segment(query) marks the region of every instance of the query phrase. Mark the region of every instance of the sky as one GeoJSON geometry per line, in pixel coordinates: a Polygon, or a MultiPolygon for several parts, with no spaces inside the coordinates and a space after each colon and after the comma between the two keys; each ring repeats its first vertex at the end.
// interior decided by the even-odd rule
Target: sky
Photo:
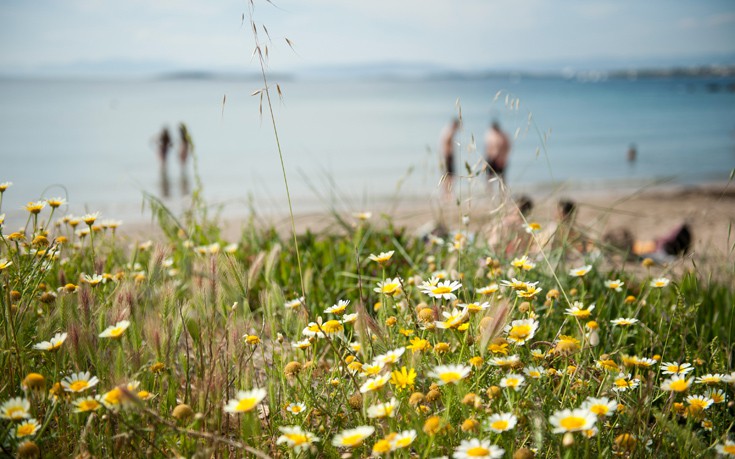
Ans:
{"type": "MultiPolygon", "coordinates": [[[[272,72],[378,63],[422,64],[457,70],[560,68],[566,66],[647,66],[717,62],[735,57],[735,2],[727,0],[697,1],[663,0],[630,1],[534,0],[271,0],[254,0],[254,22],[267,28],[270,36],[269,63],[272,72]],[[293,50],[286,44],[285,37],[293,41],[293,50]]],[[[248,0],[33,0],[5,0],[0,3],[0,74],[85,73],[102,69],[147,72],[176,70],[245,71],[254,69],[252,29],[248,26],[248,0]]]]}

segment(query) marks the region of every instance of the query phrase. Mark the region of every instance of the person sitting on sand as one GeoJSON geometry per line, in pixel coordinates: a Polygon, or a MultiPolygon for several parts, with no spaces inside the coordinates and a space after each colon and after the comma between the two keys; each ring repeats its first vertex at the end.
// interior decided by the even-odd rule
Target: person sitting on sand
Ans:
{"type": "Polygon", "coordinates": [[[532,240],[532,236],[524,227],[534,207],[534,203],[530,197],[526,195],[522,195],[514,198],[514,204],[506,205],[508,211],[499,224],[493,227],[488,242],[490,246],[496,246],[498,251],[502,250],[507,255],[519,253],[524,253],[530,248],[529,246],[532,240]]]}
{"type": "Polygon", "coordinates": [[[501,129],[498,121],[493,121],[485,136],[486,168],[487,173],[490,179],[497,177],[505,182],[505,172],[511,147],[508,137],[501,129]]]}
{"type": "Polygon", "coordinates": [[[631,231],[627,228],[616,228],[606,233],[603,238],[603,242],[610,248],[617,249],[628,257],[633,256],[639,259],[645,258],[649,258],[658,263],[667,263],[672,261],[689,253],[693,242],[691,230],[687,222],[676,227],[666,235],[650,241],[635,240],[631,231]]]}
{"type": "Polygon", "coordinates": [[[440,146],[443,160],[444,170],[444,190],[447,197],[451,195],[455,175],[454,154],[454,138],[460,127],[460,120],[456,118],[443,130],[440,140],[440,146]]]}

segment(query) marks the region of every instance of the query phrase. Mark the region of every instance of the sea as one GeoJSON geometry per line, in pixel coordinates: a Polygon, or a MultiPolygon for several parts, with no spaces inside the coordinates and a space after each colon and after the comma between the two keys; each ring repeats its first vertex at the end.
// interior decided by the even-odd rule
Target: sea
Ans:
{"type": "Polygon", "coordinates": [[[155,196],[177,213],[188,205],[192,189],[200,182],[203,197],[223,218],[242,219],[253,213],[282,214],[289,211],[281,157],[295,213],[335,210],[350,212],[380,208],[396,199],[418,202],[439,199],[442,193],[439,136],[455,116],[462,118],[462,128],[457,137],[457,168],[466,187],[482,187],[486,177],[474,174],[483,157],[485,134],[491,121],[498,121],[513,143],[506,179],[511,191],[537,193],[562,187],[580,196],[593,191],[643,188],[656,184],[689,185],[728,180],[735,165],[735,78],[656,77],[584,80],[558,77],[515,77],[302,80],[290,78],[269,82],[271,114],[262,81],[228,78],[98,80],[82,79],[0,79],[0,180],[14,183],[3,195],[1,211],[9,221],[25,222],[25,202],[56,196],[67,198],[67,211],[76,214],[99,211],[103,217],[132,221],[150,220],[145,195],[155,196]],[[196,158],[183,165],[178,160],[178,124],[184,122],[189,129],[196,158]],[[168,127],[175,144],[163,169],[154,146],[162,127],[168,127]],[[638,159],[629,163],[626,152],[634,144],[638,159]]]}

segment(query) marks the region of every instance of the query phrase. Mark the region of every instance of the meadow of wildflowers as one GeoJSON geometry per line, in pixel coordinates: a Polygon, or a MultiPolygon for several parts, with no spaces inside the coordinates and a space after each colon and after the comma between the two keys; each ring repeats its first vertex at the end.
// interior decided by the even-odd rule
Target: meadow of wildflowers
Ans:
{"type": "MultiPolygon", "coordinates": [[[[700,269],[674,275],[661,266],[615,263],[602,251],[592,260],[566,246],[543,252],[530,245],[511,255],[487,243],[486,228],[466,225],[446,239],[417,237],[367,213],[341,218],[330,233],[297,235],[300,261],[291,242],[273,230],[246,224],[238,241],[223,241],[218,225],[196,206],[178,219],[153,202],[162,233],[153,241],[134,240],[117,228],[122,224],[93,213],[78,217],[65,214],[65,199],[51,198],[27,204],[28,220],[20,231],[3,226],[0,247],[0,365],[0,455],[23,457],[451,457],[455,458],[638,457],[710,457],[718,454],[735,456],[733,344],[735,325],[732,265],[708,267],[719,271],[715,277],[700,269]]],[[[526,233],[526,228],[506,228],[509,238],[526,233]]],[[[8,182],[0,184],[0,195],[14,191],[8,182]]]]}

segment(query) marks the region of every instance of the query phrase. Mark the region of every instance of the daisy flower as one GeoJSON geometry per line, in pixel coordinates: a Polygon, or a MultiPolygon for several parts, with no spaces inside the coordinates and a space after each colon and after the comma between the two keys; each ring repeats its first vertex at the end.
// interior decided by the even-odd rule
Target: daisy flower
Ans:
{"type": "Polygon", "coordinates": [[[282,426],[278,429],[283,433],[279,437],[276,442],[277,445],[284,444],[298,452],[308,450],[313,443],[319,441],[320,438],[309,432],[304,430],[299,426],[282,426]]]}
{"type": "Polygon", "coordinates": [[[300,341],[294,342],[290,345],[294,348],[301,349],[305,349],[310,347],[311,346],[311,342],[308,338],[300,341]]]}
{"type": "Polygon", "coordinates": [[[523,370],[524,374],[530,378],[535,379],[539,379],[545,374],[545,370],[543,367],[539,366],[530,366],[528,367],[527,367],[523,370]]]}
{"type": "Polygon", "coordinates": [[[710,398],[703,395],[690,395],[685,399],[689,406],[693,409],[697,411],[701,411],[706,409],[710,407],[715,401],[710,398]]]}
{"type": "Polygon", "coordinates": [[[365,221],[369,220],[372,216],[372,212],[364,211],[362,212],[357,212],[352,214],[353,217],[361,221],[365,221]]]}
{"type": "Polygon", "coordinates": [[[499,288],[498,284],[494,283],[477,289],[475,293],[482,295],[490,295],[496,293],[499,289],[499,288]]]}
{"type": "Polygon", "coordinates": [[[399,294],[402,292],[401,285],[401,280],[399,276],[395,278],[388,278],[384,281],[376,283],[378,287],[374,288],[374,292],[387,295],[388,296],[394,296],[399,294]]]}
{"type": "Polygon", "coordinates": [[[663,288],[669,285],[670,281],[668,278],[662,278],[656,278],[651,280],[650,285],[653,288],[663,288]]]}
{"type": "Polygon", "coordinates": [[[506,357],[495,357],[489,361],[490,365],[497,366],[503,368],[510,368],[514,367],[518,365],[520,361],[519,355],[511,355],[506,357]]]}
{"type": "Polygon", "coordinates": [[[37,350],[48,351],[54,351],[60,348],[68,336],[67,333],[57,333],[48,341],[43,341],[34,345],[33,348],[37,350]]]}
{"type": "Polygon", "coordinates": [[[450,312],[442,311],[442,314],[445,320],[443,321],[435,321],[435,327],[442,329],[454,329],[460,326],[467,318],[469,310],[465,308],[461,309],[454,308],[450,314],[450,312]]]}
{"type": "Polygon", "coordinates": [[[382,265],[388,262],[393,255],[395,251],[389,251],[387,252],[382,252],[377,255],[371,254],[369,255],[369,259],[378,263],[382,265]]]}
{"type": "Polygon", "coordinates": [[[591,265],[585,265],[580,267],[571,269],[569,272],[569,275],[575,277],[582,277],[586,275],[587,273],[591,271],[592,267],[591,265]]]}
{"type": "Polygon", "coordinates": [[[439,385],[452,384],[456,384],[461,380],[467,377],[471,371],[471,367],[462,365],[439,365],[429,372],[428,377],[439,379],[438,383],[439,385]]]}
{"type": "Polygon", "coordinates": [[[433,298],[439,299],[452,300],[456,299],[456,295],[452,293],[462,287],[462,284],[457,281],[446,280],[444,281],[440,281],[436,278],[432,278],[429,282],[426,281],[418,288],[424,293],[433,298]]]}
{"type": "Polygon", "coordinates": [[[603,283],[606,287],[616,291],[617,292],[621,292],[623,287],[624,283],[618,279],[614,280],[607,280],[603,283]]]}
{"type": "Polygon", "coordinates": [[[375,362],[371,364],[364,364],[361,368],[362,374],[365,376],[374,376],[380,373],[384,366],[383,362],[375,362]]]}
{"type": "Polygon", "coordinates": [[[504,332],[507,333],[507,340],[519,345],[523,345],[534,336],[539,324],[535,319],[524,319],[522,320],[516,320],[512,322],[504,328],[504,332]]]}
{"type": "Polygon", "coordinates": [[[376,356],[374,359],[375,362],[379,362],[383,364],[383,365],[388,364],[393,364],[398,362],[405,351],[405,347],[401,347],[394,350],[390,350],[384,354],[376,356]]]}
{"type": "Polygon", "coordinates": [[[526,290],[530,286],[534,286],[539,282],[531,283],[517,280],[516,278],[511,278],[511,281],[505,280],[501,280],[501,284],[506,287],[510,287],[512,289],[517,291],[522,290],[526,290]]]}
{"type": "Polygon", "coordinates": [[[103,406],[100,402],[100,396],[98,395],[96,396],[90,396],[86,397],[78,398],[72,401],[72,403],[75,407],[74,412],[76,413],[80,413],[92,411],[96,411],[103,406]]]}
{"type": "Polygon", "coordinates": [[[391,444],[391,449],[394,450],[407,447],[413,443],[417,437],[416,430],[407,430],[396,434],[389,440],[391,444]]]}
{"type": "Polygon", "coordinates": [[[397,402],[395,398],[391,398],[390,401],[369,406],[367,409],[367,414],[370,419],[379,418],[394,417],[397,406],[397,402]]]}
{"type": "Polygon", "coordinates": [[[459,446],[455,450],[452,457],[455,459],[492,459],[501,458],[506,451],[496,445],[491,444],[489,440],[482,440],[475,438],[468,440],[462,440],[459,446]]]}
{"type": "Polygon", "coordinates": [[[0,405],[0,418],[4,419],[15,420],[30,418],[30,410],[31,406],[29,401],[27,399],[16,397],[5,402],[0,405]]]}
{"type": "Polygon", "coordinates": [[[610,321],[612,324],[618,326],[629,326],[634,324],[638,322],[638,319],[634,318],[618,318],[610,321]]]}
{"type": "Polygon", "coordinates": [[[540,231],[542,228],[540,224],[536,222],[531,222],[526,225],[524,225],[525,231],[530,234],[533,233],[540,231]]]}
{"type": "Polygon", "coordinates": [[[226,412],[233,413],[242,413],[250,411],[255,408],[257,404],[261,402],[266,397],[267,393],[265,389],[260,388],[256,388],[249,391],[238,391],[236,398],[230,400],[224,409],[226,412]]]}
{"type": "Polygon", "coordinates": [[[536,267],[535,263],[531,262],[525,254],[522,258],[516,258],[511,261],[511,265],[516,268],[521,269],[525,271],[529,271],[536,267]]]}
{"type": "Polygon", "coordinates": [[[473,302],[468,304],[461,304],[457,305],[462,309],[466,309],[469,313],[476,313],[490,308],[490,302],[477,303],[473,302]]]}
{"type": "Polygon", "coordinates": [[[347,447],[351,448],[356,447],[362,444],[363,440],[373,434],[376,429],[372,426],[360,426],[356,428],[344,430],[335,436],[332,441],[332,445],[338,447],[347,447]]]}
{"type": "Polygon", "coordinates": [[[293,310],[297,309],[304,303],[305,299],[304,297],[301,297],[290,300],[289,300],[284,303],[284,307],[289,310],[293,310]]]}
{"type": "Polygon", "coordinates": [[[302,413],[306,410],[306,406],[303,402],[300,402],[296,403],[290,403],[285,407],[286,411],[293,415],[297,415],[302,413]]]}
{"type": "Polygon", "coordinates": [[[705,394],[708,398],[712,399],[714,403],[722,403],[727,400],[725,399],[727,398],[725,392],[721,389],[709,389],[705,394]]]}
{"type": "Polygon", "coordinates": [[[551,432],[555,433],[561,433],[583,431],[590,430],[594,427],[597,420],[597,416],[589,410],[580,408],[572,410],[566,409],[559,411],[557,411],[548,419],[554,428],[551,432]]]}
{"type": "Polygon", "coordinates": [[[588,397],[582,405],[582,408],[588,410],[594,414],[601,417],[604,416],[611,416],[615,413],[617,406],[617,400],[611,400],[606,397],[600,398],[588,397]]]}
{"type": "Polygon", "coordinates": [[[543,289],[535,286],[535,282],[534,285],[528,285],[525,290],[517,290],[516,293],[518,297],[523,298],[530,299],[535,298],[535,296],[539,294],[543,289]]]}
{"type": "Polygon", "coordinates": [[[665,391],[678,392],[684,392],[689,389],[694,379],[691,377],[687,379],[685,375],[676,374],[671,378],[664,381],[661,385],[661,390],[665,391]]]}
{"type": "Polygon", "coordinates": [[[707,374],[696,378],[695,383],[699,384],[703,384],[712,385],[717,384],[723,381],[726,375],[722,374],[707,374]]]}
{"type": "Polygon", "coordinates": [[[486,430],[492,431],[496,433],[501,433],[513,429],[517,423],[517,417],[512,414],[513,413],[507,412],[509,413],[497,413],[490,416],[485,422],[484,426],[486,430]]]}
{"type": "Polygon", "coordinates": [[[121,337],[125,331],[130,325],[130,321],[124,320],[117,323],[114,326],[110,326],[101,333],[99,335],[100,338],[113,338],[113,339],[121,337]]]}
{"type": "Polygon", "coordinates": [[[511,388],[515,390],[515,391],[519,391],[525,383],[525,379],[522,375],[516,374],[508,374],[500,380],[499,386],[505,388],[511,388]]]}
{"type": "Polygon", "coordinates": [[[612,390],[616,392],[622,392],[634,389],[638,386],[640,381],[637,379],[631,379],[631,374],[620,373],[616,379],[614,380],[612,390]]]}
{"type": "Polygon", "coordinates": [[[61,382],[61,386],[68,392],[82,392],[93,387],[98,384],[99,380],[96,376],[91,376],[90,372],[78,372],[64,378],[61,382]]]}
{"type": "Polygon", "coordinates": [[[368,379],[360,388],[360,393],[365,393],[377,390],[387,384],[391,377],[390,373],[378,376],[368,379]]]}
{"type": "Polygon", "coordinates": [[[333,305],[325,310],[324,312],[339,315],[343,314],[345,312],[346,308],[350,303],[350,300],[339,300],[337,304],[333,305]]]}
{"type": "Polygon", "coordinates": [[[661,370],[663,374],[678,375],[685,375],[694,370],[690,363],[684,363],[680,364],[677,362],[666,362],[661,365],[661,370]]]}
{"type": "Polygon", "coordinates": [[[36,419],[28,419],[18,424],[13,430],[13,436],[18,439],[26,437],[32,436],[37,433],[41,426],[36,419]]]}
{"type": "Polygon", "coordinates": [[[726,456],[730,456],[735,457],[735,442],[726,438],[724,444],[719,444],[714,447],[720,455],[726,456]]]}
{"type": "Polygon", "coordinates": [[[588,319],[591,315],[591,311],[595,309],[595,305],[592,304],[585,308],[582,302],[576,301],[572,304],[572,307],[565,310],[565,314],[576,317],[580,319],[588,319]]]}

